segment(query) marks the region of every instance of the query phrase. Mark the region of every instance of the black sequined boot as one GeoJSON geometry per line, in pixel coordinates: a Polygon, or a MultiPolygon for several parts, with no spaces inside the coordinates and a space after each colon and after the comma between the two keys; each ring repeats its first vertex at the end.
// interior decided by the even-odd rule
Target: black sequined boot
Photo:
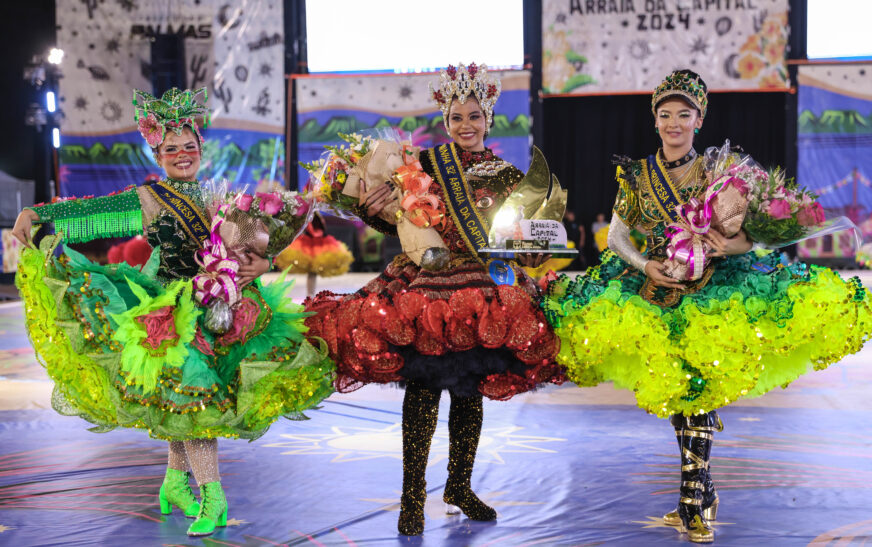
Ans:
{"type": "MultiPolygon", "coordinates": [[[[682,448],[682,431],[688,428],[695,431],[705,431],[711,433],[723,431],[723,423],[715,410],[703,415],[694,416],[688,419],[682,415],[672,415],[671,420],[674,427],[679,447],[680,453],[682,448]]],[[[702,516],[707,521],[716,521],[719,499],[710,472],[710,451],[705,457],[705,466],[704,470],[702,516]]],[[[670,526],[682,526],[681,519],[677,509],[663,516],[664,523],[670,526]]]]}
{"type": "Polygon", "coordinates": [[[681,482],[678,512],[682,525],[682,531],[687,532],[689,541],[697,543],[711,543],[714,539],[714,532],[703,515],[703,502],[706,477],[707,460],[710,456],[713,439],[713,431],[705,431],[708,422],[701,419],[707,416],[688,417],[686,427],[682,430],[681,441],[681,482]]]}
{"type": "Polygon", "coordinates": [[[449,419],[449,451],[448,474],[443,500],[448,504],[447,511],[451,515],[461,511],[470,519],[481,521],[491,521],[496,519],[496,511],[481,501],[472,490],[470,483],[482,426],[483,416],[482,399],[480,395],[465,397],[456,396],[452,392],[449,419]]]}
{"type": "Polygon", "coordinates": [[[403,404],[402,422],[403,465],[403,483],[400,513],[398,523],[398,531],[404,535],[421,535],[424,529],[424,506],[426,499],[426,485],[425,476],[432,438],[437,425],[440,391],[430,389],[419,383],[410,380],[406,386],[403,404]]]}

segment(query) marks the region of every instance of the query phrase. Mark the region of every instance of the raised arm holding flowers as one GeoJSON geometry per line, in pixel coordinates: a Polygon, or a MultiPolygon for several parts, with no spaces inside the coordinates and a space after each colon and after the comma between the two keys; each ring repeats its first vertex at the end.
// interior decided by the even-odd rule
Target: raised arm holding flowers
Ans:
{"type": "Polygon", "coordinates": [[[202,141],[199,120],[208,119],[205,89],[194,91],[171,89],[158,98],[137,90],[133,98],[139,130],[166,174],[165,178],[109,196],[65,199],[23,210],[16,223],[15,235],[28,243],[33,222],[53,223],[57,233],[23,251],[16,281],[27,309],[26,326],[36,351],[56,385],[53,401],[65,415],[74,412],[105,431],[117,427],[139,428],[155,438],[169,441],[168,464],[158,499],[161,512],[168,515],[174,506],[194,520],[187,531],[190,536],[210,535],[217,526],[226,526],[228,504],[219,478],[217,437],[257,439],[281,416],[299,414],[332,393],[332,361],[303,339],[305,313],[287,297],[291,284],[281,280],[265,287],[256,279],[271,267],[268,258],[290,243],[306,223],[311,207],[293,192],[234,194],[219,185],[203,185],[197,179],[202,141]],[[152,258],[140,269],[124,264],[96,265],[66,246],[58,257],[54,251],[60,243],[133,235],[142,232],[153,249],[152,258]],[[190,487],[190,469],[199,487],[199,501],[190,487]]]}

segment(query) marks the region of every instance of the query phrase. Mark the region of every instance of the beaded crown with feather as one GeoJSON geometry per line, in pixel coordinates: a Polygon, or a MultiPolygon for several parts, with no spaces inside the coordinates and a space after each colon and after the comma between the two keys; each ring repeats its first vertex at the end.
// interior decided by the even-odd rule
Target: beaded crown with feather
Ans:
{"type": "Polygon", "coordinates": [[[150,146],[155,147],[161,144],[165,138],[167,129],[174,131],[177,135],[181,135],[185,126],[190,126],[202,144],[204,140],[200,133],[197,118],[202,119],[203,127],[208,127],[210,120],[210,112],[205,104],[208,98],[206,86],[195,90],[181,90],[174,88],[167,91],[159,98],[141,90],[134,90],[133,102],[134,108],[134,117],[140,132],[150,146]]]}
{"type": "Polygon", "coordinates": [[[493,124],[493,108],[501,92],[501,83],[499,79],[488,74],[486,64],[477,65],[471,62],[468,67],[461,63],[456,67],[449,65],[446,69],[440,70],[439,88],[434,90],[433,83],[429,84],[431,96],[438,105],[442,113],[444,125],[448,129],[448,116],[452,99],[456,97],[460,103],[464,104],[470,95],[474,96],[485,114],[488,128],[493,124]]]}

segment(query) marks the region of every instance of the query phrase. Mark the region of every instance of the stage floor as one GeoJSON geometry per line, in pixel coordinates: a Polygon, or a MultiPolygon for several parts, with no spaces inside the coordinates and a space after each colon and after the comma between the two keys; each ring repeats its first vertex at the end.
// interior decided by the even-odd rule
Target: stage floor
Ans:
{"type": "MultiPolygon", "coordinates": [[[[0,544],[14,546],[59,545],[211,545],[220,546],[312,545],[473,545],[478,546],[563,545],[669,545],[687,543],[675,529],[662,525],[658,518],[677,502],[678,450],[670,424],[636,409],[630,394],[604,386],[583,390],[570,385],[552,387],[502,403],[486,401],[484,427],[473,477],[473,488],[500,513],[497,522],[483,523],[444,514],[441,499],[447,464],[447,394],[444,398],[429,463],[426,531],[419,539],[396,535],[401,480],[400,389],[372,385],[352,394],[331,396],[303,422],[280,421],[257,442],[219,440],[223,482],[229,502],[229,525],[205,540],[185,536],[189,521],[177,513],[161,517],[156,497],[166,464],[166,443],[149,439],[139,431],[119,430],[103,434],[89,433],[86,421],[54,414],[49,403],[51,384],[35,360],[23,330],[21,303],[0,304],[0,544]]],[[[872,346],[862,352],[761,398],[737,404],[721,411],[727,429],[716,437],[711,469],[721,498],[716,545],[863,545],[872,543],[872,346]]],[[[357,274],[320,282],[319,289],[343,290],[359,286],[373,274],[357,274]]]]}

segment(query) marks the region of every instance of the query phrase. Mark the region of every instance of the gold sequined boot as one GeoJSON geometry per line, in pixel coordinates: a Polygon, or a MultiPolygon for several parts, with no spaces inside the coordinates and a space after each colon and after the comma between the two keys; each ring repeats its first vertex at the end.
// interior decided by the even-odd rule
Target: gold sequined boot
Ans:
{"type": "MultiPolygon", "coordinates": [[[[671,420],[674,427],[679,447],[680,453],[682,448],[682,434],[684,429],[688,429],[711,433],[723,431],[723,423],[716,411],[688,418],[681,415],[672,415],[671,420]]],[[[705,463],[703,489],[702,517],[707,521],[716,521],[719,501],[710,470],[710,447],[704,458],[705,463]]],[[[663,516],[664,523],[670,526],[680,527],[682,523],[677,508],[663,516]]]]}
{"type": "Polygon", "coordinates": [[[448,504],[447,511],[450,515],[462,511],[469,519],[481,521],[491,521],[497,519],[496,511],[481,501],[471,489],[471,477],[482,427],[483,416],[482,399],[481,395],[466,397],[455,396],[452,392],[449,419],[449,451],[448,474],[443,500],[448,504]]]}
{"type": "Polygon", "coordinates": [[[440,391],[430,389],[417,382],[409,381],[406,387],[403,404],[402,425],[403,465],[403,484],[400,513],[398,523],[398,530],[402,535],[422,535],[424,528],[424,506],[426,499],[426,485],[425,476],[432,438],[437,425],[440,391]]]}
{"type": "Polygon", "coordinates": [[[705,477],[705,471],[707,467],[706,459],[710,454],[713,438],[713,432],[691,429],[693,422],[689,417],[687,427],[682,430],[681,482],[678,512],[682,525],[682,531],[687,533],[690,541],[696,543],[710,543],[714,541],[714,531],[703,516],[703,496],[705,477]]]}

